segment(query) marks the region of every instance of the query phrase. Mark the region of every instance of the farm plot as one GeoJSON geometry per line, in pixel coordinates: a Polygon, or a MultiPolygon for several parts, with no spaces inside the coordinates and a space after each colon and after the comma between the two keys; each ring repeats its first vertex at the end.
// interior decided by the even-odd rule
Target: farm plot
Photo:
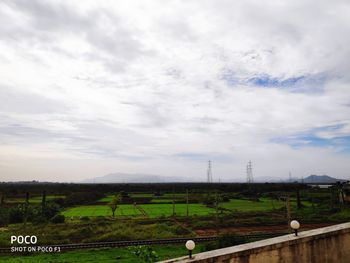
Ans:
{"type": "Polygon", "coordinates": [[[222,203],[221,202],[220,207],[232,210],[243,211],[241,212],[258,211],[267,211],[280,208],[284,206],[284,204],[282,201],[274,200],[266,198],[261,198],[258,202],[254,201],[238,199],[232,199],[228,202],[222,203]]]}
{"type": "MultiPolygon", "coordinates": [[[[145,211],[149,217],[153,217],[170,216],[173,214],[173,205],[171,204],[146,204],[144,205],[140,205],[145,211]]],[[[215,209],[213,209],[201,204],[189,204],[189,215],[197,215],[201,216],[210,214],[215,212],[215,209]]],[[[187,212],[187,208],[186,204],[175,204],[175,214],[178,216],[185,216],[187,212]]]]}
{"type": "MultiPolygon", "coordinates": [[[[111,216],[112,214],[110,209],[108,206],[100,205],[91,205],[89,206],[82,206],[70,208],[62,212],[62,214],[68,217],[75,217],[86,216],[90,217],[105,216],[111,216]]],[[[146,214],[149,218],[150,217],[154,218],[164,216],[171,216],[173,213],[173,208],[172,204],[144,204],[142,205],[138,205],[146,214]]],[[[133,205],[126,204],[122,204],[118,206],[116,212],[116,216],[144,216],[140,210],[133,205]]],[[[207,215],[215,212],[215,210],[204,205],[200,204],[189,204],[189,215],[207,215]]],[[[178,216],[185,216],[187,212],[186,204],[175,204],[175,214],[178,216]]]]}
{"type": "MultiPolygon", "coordinates": [[[[25,198],[24,197],[22,198],[9,198],[5,199],[5,202],[10,203],[23,203],[25,202],[25,198]]],[[[37,203],[41,203],[42,201],[42,196],[36,196],[34,197],[30,197],[29,199],[29,203],[35,204],[37,203]]],[[[48,201],[54,199],[61,198],[65,198],[65,196],[59,195],[49,195],[47,196],[46,197],[46,201],[48,201]]]]}
{"type": "MultiPolygon", "coordinates": [[[[111,216],[112,214],[111,210],[108,206],[98,205],[92,205],[90,206],[82,206],[70,208],[62,212],[62,214],[68,217],[75,217],[86,216],[90,217],[105,216],[111,216]]],[[[132,205],[126,204],[124,205],[119,205],[116,211],[116,216],[140,216],[142,215],[140,211],[132,205]]]]}

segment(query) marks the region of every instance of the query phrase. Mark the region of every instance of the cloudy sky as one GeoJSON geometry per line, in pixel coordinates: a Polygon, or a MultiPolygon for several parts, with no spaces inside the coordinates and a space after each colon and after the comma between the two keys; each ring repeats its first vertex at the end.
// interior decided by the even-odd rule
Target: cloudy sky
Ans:
{"type": "Polygon", "coordinates": [[[206,177],[207,160],[213,160],[213,181],[244,181],[247,162],[252,159],[254,178],[287,178],[290,170],[293,177],[305,177],[311,174],[325,174],[350,180],[350,1],[316,1],[305,0],[273,1],[249,0],[119,1],[77,1],[1,0],[0,8],[0,180],[28,180],[77,181],[114,172],[139,173],[184,177],[204,181],[206,177]]]}

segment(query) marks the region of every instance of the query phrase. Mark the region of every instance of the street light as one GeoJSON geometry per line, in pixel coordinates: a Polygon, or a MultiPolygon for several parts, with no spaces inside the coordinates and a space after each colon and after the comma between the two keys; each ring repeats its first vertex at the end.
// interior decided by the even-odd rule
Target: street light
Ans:
{"type": "Polygon", "coordinates": [[[295,236],[298,236],[298,230],[300,227],[300,223],[298,221],[294,220],[292,221],[291,221],[290,225],[293,230],[294,230],[295,234],[295,236]]]}
{"type": "Polygon", "coordinates": [[[192,251],[195,247],[195,242],[192,240],[188,240],[185,245],[189,253],[189,257],[191,260],[192,256],[192,251]]]}

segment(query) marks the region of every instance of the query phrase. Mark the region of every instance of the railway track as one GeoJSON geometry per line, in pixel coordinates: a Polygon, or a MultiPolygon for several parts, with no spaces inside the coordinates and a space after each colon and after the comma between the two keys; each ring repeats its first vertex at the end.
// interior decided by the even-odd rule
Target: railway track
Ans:
{"type": "MultiPolygon", "coordinates": [[[[43,245],[28,245],[28,246],[60,248],[60,251],[65,251],[69,250],[82,249],[105,248],[110,247],[123,247],[145,245],[156,245],[179,244],[185,244],[186,241],[190,239],[198,243],[213,241],[217,240],[220,237],[216,236],[210,236],[206,237],[193,237],[183,238],[161,239],[146,240],[124,241],[102,242],[89,243],[71,244],[65,244],[43,245]]],[[[287,233],[268,233],[264,234],[254,234],[238,236],[239,237],[244,237],[250,239],[262,239],[274,237],[282,235],[287,233]]],[[[11,253],[11,247],[0,247],[0,253],[11,253]]]]}

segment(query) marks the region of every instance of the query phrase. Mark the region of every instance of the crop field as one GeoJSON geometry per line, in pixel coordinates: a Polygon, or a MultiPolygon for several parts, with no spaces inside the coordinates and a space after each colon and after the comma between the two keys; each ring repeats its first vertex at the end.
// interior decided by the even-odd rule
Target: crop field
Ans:
{"type": "MultiPolygon", "coordinates": [[[[149,217],[171,216],[173,212],[173,205],[171,204],[147,204],[143,205],[140,205],[145,211],[149,217]]],[[[202,204],[189,204],[189,215],[197,215],[201,216],[210,214],[215,212],[215,209],[210,208],[202,204]]],[[[185,216],[187,212],[187,205],[185,204],[175,204],[175,214],[178,216],[185,216]]]]}
{"type": "MultiPolygon", "coordinates": [[[[129,196],[132,198],[152,198],[151,202],[154,203],[168,202],[172,202],[173,198],[175,200],[185,200],[186,194],[182,193],[173,193],[175,194],[167,193],[160,196],[155,196],[154,194],[150,193],[131,193],[129,196]]],[[[111,194],[105,197],[98,200],[100,202],[108,203],[109,202],[115,197],[113,196],[115,195],[111,194]]]]}
{"type": "MultiPolygon", "coordinates": [[[[90,217],[105,216],[112,216],[112,213],[110,208],[106,205],[105,206],[101,205],[91,205],[87,206],[82,206],[70,208],[64,211],[62,214],[68,217],[75,217],[86,216],[90,217]]],[[[116,216],[140,216],[142,215],[140,211],[132,205],[130,204],[122,204],[118,206],[118,208],[115,213],[116,216]]]]}
{"type": "Polygon", "coordinates": [[[171,199],[153,199],[152,198],[151,203],[171,203],[174,201],[171,199]]]}
{"type": "MultiPolygon", "coordinates": [[[[152,199],[152,203],[148,204],[140,204],[136,206],[132,204],[119,204],[115,214],[117,216],[145,217],[144,213],[145,213],[147,217],[153,218],[165,216],[166,217],[173,215],[173,209],[172,200],[170,199],[158,198],[160,199],[152,199]],[[144,212],[141,212],[142,209],[144,212]]],[[[284,202],[267,198],[260,198],[260,201],[255,201],[239,199],[232,199],[228,202],[220,203],[219,207],[235,211],[247,212],[256,211],[269,211],[280,208],[284,206],[284,202]]],[[[106,203],[106,205],[87,205],[69,208],[65,210],[62,214],[68,217],[79,217],[86,216],[90,217],[105,216],[111,216],[112,214],[111,210],[106,203]]],[[[215,213],[216,210],[203,204],[195,203],[191,203],[188,205],[189,215],[194,215],[203,216],[215,213]]],[[[183,203],[179,204],[175,204],[175,216],[187,216],[187,205],[183,203]]],[[[98,201],[110,199],[113,196],[108,196],[98,201]]]]}
{"type": "Polygon", "coordinates": [[[258,202],[254,201],[238,199],[231,199],[230,202],[220,203],[220,207],[232,210],[243,211],[241,212],[248,211],[266,211],[280,208],[284,206],[284,202],[270,199],[266,198],[261,198],[258,202]]]}
{"type": "MultiPolygon", "coordinates": [[[[24,197],[22,198],[8,198],[7,197],[6,202],[11,203],[23,203],[25,202],[25,198],[24,197]]],[[[37,196],[33,197],[30,197],[29,199],[29,203],[33,203],[33,204],[37,203],[41,203],[42,201],[42,196],[37,196]]],[[[45,197],[47,201],[50,200],[58,198],[65,198],[65,196],[59,195],[49,195],[45,197]]]]}
{"type": "MultiPolygon", "coordinates": [[[[103,216],[111,216],[112,214],[111,210],[108,206],[98,205],[92,205],[90,206],[82,206],[70,208],[64,211],[62,214],[68,217],[75,217],[86,216],[90,217],[103,216]]],[[[144,204],[139,206],[146,212],[147,216],[152,218],[164,216],[171,216],[173,213],[173,208],[172,204],[144,204]]],[[[133,205],[129,204],[122,204],[118,206],[116,212],[116,216],[144,216],[139,209],[133,205]]],[[[202,204],[189,204],[189,215],[207,215],[211,213],[215,212],[215,210],[206,206],[202,204]]],[[[175,214],[179,216],[185,216],[187,212],[187,208],[186,204],[175,204],[175,214]]]]}

